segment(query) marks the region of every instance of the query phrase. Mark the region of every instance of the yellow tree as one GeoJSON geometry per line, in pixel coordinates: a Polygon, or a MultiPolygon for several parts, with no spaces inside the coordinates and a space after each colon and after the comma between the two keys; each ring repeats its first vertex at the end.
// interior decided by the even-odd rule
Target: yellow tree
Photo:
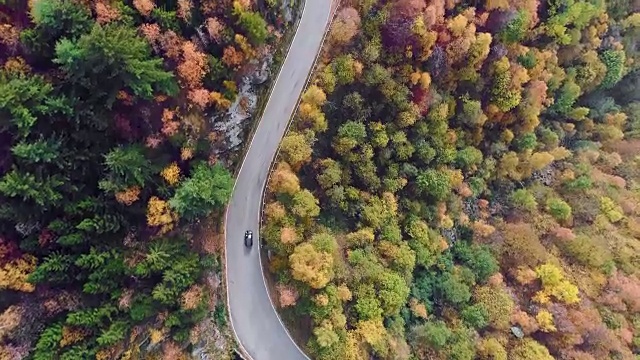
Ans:
{"type": "Polygon", "coordinates": [[[322,89],[316,85],[312,85],[302,94],[301,100],[306,103],[310,104],[314,106],[322,106],[326,101],[326,95],[322,89]]]}
{"type": "Polygon", "coordinates": [[[284,162],[279,162],[276,167],[271,176],[269,185],[269,189],[273,192],[277,194],[286,194],[293,195],[300,191],[300,185],[299,180],[296,174],[292,171],[290,166],[284,162]]]}
{"type": "Polygon", "coordinates": [[[28,275],[36,268],[37,259],[31,255],[24,255],[16,259],[5,262],[3,258],[4,255],[0,251],[0,290],[6,289],[24,292],[31,292],[35,290],[35,286],[27,281],[28,275]]]}
{"type": "Polygon", "coordinates": [[[179,168],[177,163],[176,162],[172,162],[172,163],[163,169],[161,173],[162,178],[168,183],[173,186],[174,186],[179,182],[180,178],[180,168],[179,168]]]}
{"type": "Polygon", "coordinates": [[[299,105],[298,113],[302,121],[302,125],[311,129],[318,133],[326,131],[328,127],[327,121],[325,116],[319,108],[312,105],[304,102],[299,105]]]}
{"type": "Polygon", "coordinates": [[[374,234],[373,229],[369,228],[363,228],[357,231],[347,234],[346,238],[347,244],[351,247],[360,247],[365,246],[374,242],[375,235],[374,234]]]}
{"type": "Polygon", "coordinates": [[[536,316],[536,320],[539,326],[540,326],[540,330],[544,332],[554,332],[557,330],[554,324],[554,322],[553,315],[548,311],[544,309],[541,309],[536,316]]]}
{"type": "Polygon", "coordinates": [[[317,132],[324,132],[327,128],[327,122],[325,117],[320,108],[326,101],[326,95],[322,89],[316,85],[311,85],[302,96],[298,113],[305,124],[317,132]]]}
{"type": "Polygon", "coordinates": [[[311,144],[305,136],[301,133],[291,132],[283,138],[280,147],[281,154],[284,160],[290,165],[292,169],[297,170],[303,165],[311,160],[312,150],[311,144]]]}
{"type": "Polygon", "coordinates": [[[147,208],[147,225],[154,227],[160,227],[159,234],[163,234],[173,229],[174,223],[177,219],[177,216],[170,210],[167,202],[153,195],[149,200],[147,208]]]}
{"type": "Polygon", "coordinates": [[[364,342],[366,344],[370,346],[376,353],[385,354],[388,350],[388,345],[386,340],[387,336],[387,331],[382,322],[382,318],[370,319],[372,320],[360,321],[356,326],[357,333],[364,342]]]}
{"type": "Polygon", "coordinates": [[[547,152],[534,152],[529,160],[529,164],[532,171],[538,171],[542,169],[551,164],[554,160],[554,156],[547,152]]]}
{"type": "Polygon", "coordinates": [[[510,317],[515,307],[514,301],[501,285],[487,285],[476,288],[474,295],[474,299],[477,303],[482,305],[486,310],[489,318],[490,326],[498,330],[503,330],[508,329],[510,317]]]}
{"type": "Polygon", "coordinates": [[[340,341],[340,339],[338,335],[334,329],[333,325],[329,320],[325,320],[319,325],[314,328],[313,333],[315,335],[318,345],[322,348],[330,347],[340,341]]]}
{"type": "Polygon", "coordinates": [[[561,302],[568,304],[574,304],[580,301],[578,288],[565,279],[560,268],[552,264],[547,263],[537,267],[535,271],[542,284],[542,289],[536,293],[533,300],[539,303],[544,304],[548,303],[552,297],[561,302]]]}
{"type": "Polygon", "coordinates": [[[305,243],[297,246],[289,257],[289,261],[293,278],[306,284],[315,289],[320,289],[326,286],[333,277],[333,256],[327,252],[319,251],[310,243],[305,243]]]}

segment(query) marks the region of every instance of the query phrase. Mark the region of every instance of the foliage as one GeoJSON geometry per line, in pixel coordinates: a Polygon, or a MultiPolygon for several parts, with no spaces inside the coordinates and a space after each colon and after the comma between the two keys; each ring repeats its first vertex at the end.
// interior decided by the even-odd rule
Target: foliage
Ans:
{"type": "Polygon", "coordinates": [[[510,200],[514,207],[521,210],[525,210],[530,212],[534,212],[537,208],[538,205],[534,196],[526,189],[519,189],[511,193],[510,200]]]}
{"type": "Polygon", "coordinates": [[[555,217],[556,219],[564,221],[568,220],[571,216],[571,208],[566,202],[561,199],[551,198],[547,200],[546,206],[551,215],[555,217]]]}
{"type": "Polygon", "coordinates": [[[290,256],[289,260],[291,265],[291,272],[293,277],[298,280],[307,283],[310,287],[318,289],[323,287],[331,280],[333,263],[331,254],[317,249],[311,244],[301,244],[295,248],[294,252],[290,256]]]}
{"type": "MultiPolygon", "coordinates": [[[[209,289],[201,285],[206,271],[218,271],[215,259],[201,253],[212,249],[196,224],[208,214],[226,207],[234,180],[226,165],[234,165],[234,151],[227,151],[205,119],[222,115],[232,103],[240,79],[224,64],[224,48],[237,48],[232,67],[242,70],[265,57],[248,43],[273,46],[267,27],[279,32],[284,29],[269,16],[246,10],[243,16],[207,3],[195,7],[191,0],[168,4],[144,0],[124,2],[80,2],[64,0],[38,0],[30,2],[3,1],[0,7],[0,131],[3,145],[0,160],[0,295],[3,312],[0,316],[0,358],[61,359],[102,359],[154,357],[161,349],[166,358],[183,359],[182,349],[198,341],[199,322],[206,317],[209,289]],[[152,345],[146,349],[135,346],[149,333],[152,345]],[[199,29],[212,30],[211,39],[199,29]]],[[[211,313],[222,333],[227,320],[223,305],[211,313]]],[[[220,212],[206,222],[219,223],[220,212]]]]}
{"type": "Polygon", "coordinates": [[[628,3],[575,0],[542,2],[493,0],[485,2],[401,0],[392,2],[364,0],[341,4],[309,87],[304,92],[290,131],[282,141],[279,162],[271,176],[264,221],[276,260],[270,268],[282,284],[296,289],[299,297],[290,311],[311,321],[293,321],[302,333],[308,333],[310,356],[322,359],[513,359],[577,359],[632,358],[638,350],[626,325],[636,317],[636,283],[639,224],[637,204],[638,126],[638,18],[628,3]],[[311,266],[294,274],[290,258],[304,246],[311,266]],[[335,288],[345,285],[351,296],[338,298],[335,288]],[[312,273],[323,279],[312,287],[312,273]]]}
{"type": "Polygon", "coordinates": [[[605,65],[607,69],[605,76],[600,85],[605,88],[610,88],[620,81],[624,73],[625,69],[625,54],[623,51],[605,50],[601,55],[601,59],[605,65]]]}
{"type": "Polygon", "coordinates": [[[182,182],[176,190],[174,197],[169,200],[169,205],[173,209],[182,217],[191,220],[208,215],[211,211],[221,209],[230,198],[233,185],[233,179],[228,170],[218,164],[212,166],[205,164],[198,164],[193,170],[191,176],[182,182]]]}
{"type": "Polygon", "coordinates": [[[511,297],[503,288],[491,285],[478,287],[474,293],[474,298],[477,303],[484,308],[487,313],[490,326],[499,330],[503,330],[507,328],[509,324],[510,315],[514,308],[514,303],[511,297]]]}
{"type": "Polygon", "coordinates": [[[556,300],[570,304],[579,302],[580,300],[578,296],[578,288],[565,279],[559,268],[551,264],[543,264],[536,268],[536,273],[542,284],[542,289],[535,295],[535,300],[543,304],[548,302],[552,295],[556,300]]]}
{"type": "Polygon", "coordinates": [[[519,343],[509,352],[510,358],[517,360],[531,360],[535,359],[546,360],[550,360],[554,358],[549,354],[548,349],[543,345],[530,338],[526,338],[519,343]]]}
{"type": "Polygon", "coordinates": [[[175,80],[171,73],[165,71],[161,68],[162,60],[157,58],[151,58],[149,45],[130,28],[112,25],[106,26],[95,25],[89,34],[82,35],[76,42],[65,38],[56,44],[56,57],[53,61],[60,65],[66,73],[69,82],[85,90],[101,88],[100,92],[91,92],[92,100],[96,102],[104,99],[109,107],[115,99],[118,92],[124,88],[128,88],[137,96],[144,98],[151,98],[155,92],[162,92],[169,95],[175,94],[176,90],[175,80]],[[98,80],[102,84],[98,88],[98,80]],[[105,78],[110,81],[104,83],[105,78]]]}

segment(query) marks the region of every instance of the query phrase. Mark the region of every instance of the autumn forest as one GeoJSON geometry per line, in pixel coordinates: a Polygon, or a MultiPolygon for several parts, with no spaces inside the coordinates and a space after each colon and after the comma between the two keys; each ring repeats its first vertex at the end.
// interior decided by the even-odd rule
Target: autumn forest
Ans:
{"type": "Polygon", "coordinates": [[[640,74],[640,2],[631,0],[488,0],[343,0],[337,11],[310,86],[305,91],[289,132],[283,139],[269,184],[261,234],[272,254],[268,262],[280,312],[300,344],[313,359],[574,360],[637,359],[640,354],[640,74]]]}
{"type": "MultiPolygon", "coordinates": [[[[218,222],[232,191],[234,158],[223,149],[221,133],[212,129],[211,116],[225,113],[238,99],[240,79],[278,41],[283,25],[280,3],[248,1],[136,0],[0,0],[0,360],[158,359],[187,359],[187,353],[201,346],[203,337],[222,332],[228,321],[225,305],[211,287],[219,287],[223,244],[217,234],[201,235],[200,224],[218,222]],[[217,326],[206,330],[201,325],[208,319],[217,326]]],[[[231,359],[231,344],[213,358],[231,359]]]]}

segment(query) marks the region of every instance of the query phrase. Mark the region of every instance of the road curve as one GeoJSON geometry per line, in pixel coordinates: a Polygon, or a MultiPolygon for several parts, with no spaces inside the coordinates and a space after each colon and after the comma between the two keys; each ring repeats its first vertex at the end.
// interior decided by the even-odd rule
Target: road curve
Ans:
{"type": "Polygon", "coordinates": [[[225,224],[226,242],[226,274],[228,296],[232,329],[245,352],[254,360],[303,360],[308,359],[291,338],[278,316],[267,291],[262,271],[259,250],[259,228],[263,189],[265,185],[271,163],[276,153],[280,141],[286,131],[287,125],[314,64],[316,55],[319,51],[331,11],[331,0],[306,0],[305,7],[289,51],[280,71],[239,172],[231,199],[227,208],[225,224]],[[250,249],[245,248],[243,241],[245,231],[251,229],[254,234],[254,246],[250,249]]]}

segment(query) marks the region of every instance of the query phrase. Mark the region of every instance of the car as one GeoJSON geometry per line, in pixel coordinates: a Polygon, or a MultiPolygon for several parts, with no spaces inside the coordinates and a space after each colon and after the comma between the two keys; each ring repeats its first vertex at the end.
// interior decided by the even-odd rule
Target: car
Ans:
{"type": "Polygon", "coordinates": [[[253,235],[252,231],[248,230],[245,233],[244,240],[245,246],[248,247],[252,247],[253,243],[253,235]]]}

